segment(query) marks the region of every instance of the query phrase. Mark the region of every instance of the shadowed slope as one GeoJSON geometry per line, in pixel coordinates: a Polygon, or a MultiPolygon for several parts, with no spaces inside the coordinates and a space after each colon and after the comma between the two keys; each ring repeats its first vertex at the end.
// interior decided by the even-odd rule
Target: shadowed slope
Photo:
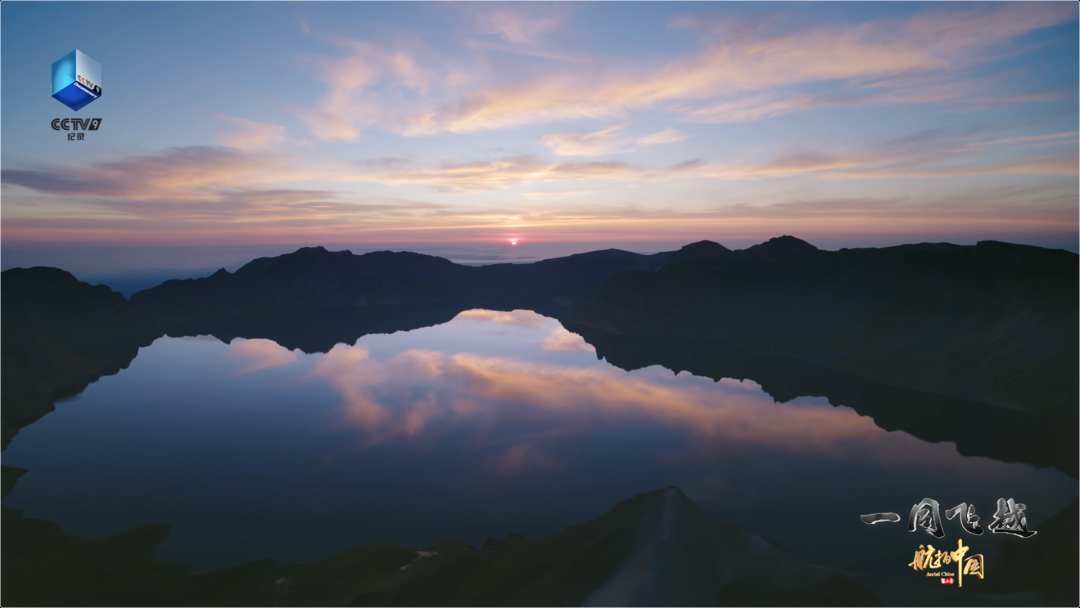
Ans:
{"type": "Polygon", "coordinates": [[[1022,462],[1041,467],[1051,466],[1075,478],[1077,474],[1077,423],[1043,418],[1014,409],[990,406],[953,397],[890,386],[847,372],[791,357],[758,354],[709,340],[663,336],[632,336],[613,334],[564,322],[565,326],[595,348],[597,357],[628,372],[658,364],[677,373],[684,371],[718,381],[725,378],[752,380],[777,401],[786,402],[805,396],[824,396],[835,406],[845,406],[871,418],[878,427],[888,431],[901,430],[928,442],[954,442],[960,455],[981,456],[1005,462],[1022,462]]]}
{"type": "Polygon", "coordinates": [[[823,251],[792,237],[781,237],[751,248],[711,259],[667,265],[658,272],[631,271],[612,276],[594,295],[577,303],[566,317],[570,322],[619,334],[707,338],[756,353],[794,356],[891,385],[1020,409],[1044,416],[1076,421],[1080,388],[1075,371],[1078,366],[1078,256],[1069,252],[991,242],[966,247],[944,244],[907,245],[882,249],[823,251]]]}
{"type": "Polygon", "coordinates": [[[480,551],[453,540],[420,549],[435,554],[423,558],[416,550],[388,543],[363,545],[310,564],[295,564],[266,559],[215,572],[190,575],[186,566],[158,561],[152,551],[168,532],[167,526],[152,524],[100,540],[83,540],[63,534],[55,524],[21,517],[17,511],[4,508],[4,605],[255,605],[284,606],[357,605],[577,605],[711,605],[764,592],[774,605],[875,605],[871,595],[839,572],[800,561],[752,534],[702,510],[675,488],[635,496],[595,519],[548,536],[531,539],[516,536],[490,541],[480,551]]]}
{"type": "Polygon", "coordinates": [[[104,375],[113,374],[126,367],[136,355],[140,346],[150,343],[158,334],[149,322],[130,307],[121,295],[104,286],[93,286],[80,282],[68,272],[52,268],[37,267],[28,269],[13,269],[2,272],[2,390],[3,444],[4,448],[18,430],[53,410],[53,401],[80,393],[87,385],[104,375]]]}

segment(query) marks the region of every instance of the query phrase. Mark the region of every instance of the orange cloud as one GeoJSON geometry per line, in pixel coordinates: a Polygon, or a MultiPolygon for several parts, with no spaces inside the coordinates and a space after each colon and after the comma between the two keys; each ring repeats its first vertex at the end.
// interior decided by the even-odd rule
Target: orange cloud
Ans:
{"type": "Polygon", "coordinates": [[[712,123],[749,122],[786,113],[794,109],[804,108],[815,104],[815,99],[806,97],[794,99],[777,99],[773,94],[757,94],[749,96],[742,96],[710,106],[685,110],[684,115],[689,119],[697,122],[712,123]]]}
{"type": "Polygon", "coordinates": [[[1077,175],[1079,156],[1076,148],[1077,134],[1073,132],[1014,138],[1002,138],[994,133],[972,132],[952,132],[938,129],[919,132],[909,136],[858,147],[831,149],[823,146],[810,151],[789,151],[763,162],[750,162],[703,164],[693,168],[691,172],[704,176],[729,179],[754,179],[800,175],[811,175],[828,179],[862,179],[896,177],[941,177],[1010,174],[1077,175]],[[990,160],[971,155],[981,150],[1000,146],[1015,147],[1014,143],[1029,146],[1058,146],[1059,150],[1034,156],[1018,156],[1004,160],[990,160]]]}
{"type": "MultiPolygon", "coordinates": [[[[694,381],[668,382],[647,374],[630,374],[607,367],[576,368],[460,353],[455,355],[413,349],[384,361],[371,360],[363,348],[337,345],[317,365],[311,377],[326,379],[343,394],[342,424],[363,433],[363,443],[371,445],[437,432],[433,424],[474,426],[483,437],[494,435],[499,427],[528,420],[544,428],[558,428],[558,434],[592,432],[613,414],[624,420],[640,418],[685,432],[700,443],[734,446],[757,445],[791,453],[840,458],[858,457],[876,459],[887,463],[936,461],[942,454],[955,453],[953,445],[929,446],[903,433],[887,433],[851,410],[824,405],[776,404],[752,382],[726,379],[718,383],[694,381]]],[[[495,469],[510,473],[528,467],[554,465],[541,433],[525,436],[495,461],[495,469]]]]}
{"type": "Polygon", "coordinates": [[[377,44],[340,39],[336,43],[348,53],[344,57],[315,59],[321,79],[328,85],[328,90],[315,107],[300,113],[300,118],[317,138],[327,141],[352,141],[358,139],[363,128],[384,120],[385,106],[370,95],[372,87],[384,82],[423,95],[434,78],[433,72],[421,67],[411,54],[400,50],[391,50],[377,44]]]}
{"type": "Polygon", "coordinates": [[[522,327],[541,327],[554,321],[537,313],[527,310],[516,310],[508,312],[482,309],[471,309],[459,313],[454,319],[459,319],[478,322],[483,322],[522,327]]]}
{"type": "Polygon", "coordinates": [[[392,170],[356,176],[356,179],[366,179],[388,184],[418,184],[431,186],[440,191],[480,191],[517,184],[562,181],[576,181],[643,178],[645,171],[630,164],[616,161],[579,161],[559,162],[546,160],[535,156],[520,156],[487,161],[447,164],[435,169],[392,170]]]}
{"type": "MultiPolygon", "coordinates": [[[[4,207],[5,239],[10,235],[11,226],[49,225],[62,234],[70,226],[81,225],[94,231],[107,229],[110,241],[123,232],[141,233],[195,231],[211,237],[232,230],[247,238],[270,229],[297,234],[322,232],[329,225],[363,224],[372,230],[411,220],[417,212],[431,212],[443,207],[434,203],[367,195],[362,201],[344,200],[338,191],[289,189],[287,185],[319,179],[333,183],[355,166],[338,163],[303,163],[294,156],[216,147],[173,148],[160,153],[130,157],[116,161],[69,167],[41,166],[26,168],[6,168],[1,172],[6,197],[13,195],[6,188],[17,186],[47,197],[47,205],[4,207]],[[64,209],[59,218],[52,209],[64,209]]],[[[397,166],[390,161],[372,166],[391,168],[397,166]]],[[[28,196],[16,190],[16,197],[28,196]]],[[[38,202],[44,197],[31,195],[38,202]]]]}
{"type": "Polygon", "coordinates": [[[587,343],[580,335],[570,332],[560,326],[552,331],[552,332],[541,344],[541,348],[547,350],[595,352],[595,348],[587,343]]]}
{"type": "Polygon", "coordinates": [[[559,199],[571,197],[581,197],[596,193],[596,190],[589,190],[534,190],[523,192],[522,196],[534,199],[559,199]]]}
{"type": "Polygon", "coordinates": [[[542,141],[558,156],[600,156],[619,151],[625,146],[625,142],[619,135],[627,123],[621,123],[592,133],[574,134],[553,134],[542,137],[542,141]]]}
{"type": "Polygon", "coordinates": [[[1077,132],[1025,133],[939,129],[857,146],[818,144],[765,157],[716,162],[697,159],[666,167],[645,167],[625,162],[523,156],[429,166],[396,157],[359,162],[309,162],[291,155],[213,147],[174,148],[159,153],[79,166],[6,167],[1,171],[4,190],[3,237],[13,243],[30,241],[183,243],[338,242],[431,242],[503,239],[507,229],[531,241],[693,240],[727,234],[766,238],[784,233],[829,234],[939,233],[944,227],[967,235],[987,230],[1014,232],[1075,230],[1077,185],[1077,132]],[[935,195],[917,192],[907,204],[882,203],[879,184],[853,185],[855,180],[995,175],[1049,175],[1038,199],[1007,189],[938,182],[935,195]],[[357,192],[292,189],[291,184],[315,180],[336,184],[383,186],[420,185],[442,192],[471,194],[468,200],[452,204],[357,192]],[[845,182],[840,195],[790,193],[781,181],[792,176],[845,182]],[[738,188],[756,191],[752,200],[733,191],[717,197],[712,183],[742,181],[738,188]],[[524,189],[522,185],[590,182],[582,190],[524,189]],[[673,202],[662,183],[699,181],[673,202]],[[501,190],[498,205],[486,193],[501,190]],[[816,200],[813,214],[801,203],[816,200]],[[768,190],[753,184],[779,182],[768,190]],[[871,202],[852,207],[852,200],[871,202]]]}
{"type": "Polygon", "coordinates": [[[236,373],[241,375],[276,367],[286,366],[295,363],[298,359],[298,351],[291,351],[270,340],[264,339],[244,339],[238,338],[229,343],[229,353],[241,359],[249,360],[250,364],[236,373]]]}
{"type": "MultiPolygon", "coordinates": [[[[874,178],[973,176],[1008,173],[1019,174],[1076,175],[1078,159],[1075,146],[1061,146],[1076,142],[1076,133],[1008,138],[985,132],[957,132],[938,129],[856,147],[838,148],[822,145],[803,151],[790,149],[764,161],[707,162],[699,160],[689,161],[665,168],[648,168],[617,161],[557,161],[528,156],[449,164],[436,168],[409,168],[398,166],[354,176],[356,180],[371,180],[386,184],[426,184],[442,192],[474,192],[523,184],[564,181],[615,180],[623,181],[667,181],[681,179],[755,180],[803,175],[827,179],[870,179],[874,178]],[[975,155],[979,150],[1000,146],[1017,147],[1018,142],[1030,147],[1041,145],[1060,147],[1051,153],[990,160],[975,155]]],[[[623,125],[579,136],[563,135],[545,136],[544,141],[560,155],[589,155],[609,153],[628,143],[616,135],[623,125]]],[[[678,140],[682,134],[669,130],[638,139],[658,143],[678,140]]]]}
{"type": "Polygon", "coordinates": [[[230,116],[219,115],[220,118],[233,124],[237,127],[219,134],[219,142],[225,146],[245,151],[260,151],[272,148],[277,144],[285,141],[284,128],[277,125],[257,122],[230,116]]]}
{"type": "Polygon", "coordinates": [[[470,13],[474,21],[476,30],[482,34],[493,35],[508,42],[526,45],[532,45],[544,40],[562,26],[570,12],[560,5],[540,4],[531,7],[529,3],[497,3],[493,2],[482,5],[464,5],[462,8],[470,13]]]}
{"type": "Polygon", "coordinates": [[[3,177],[4,184],[17,184],[40,191],[72,196],[137,200],[210,200],[219,198],[223,190],[248,188],[309,178],[317,174],[298,166],[290,157],[266,153],[247,153],[229,148],[194,146],[179,148],[172,148],[157,154],[130,157],[122,160],[66,169],[4,169],[3,177]]]}
{"type": "Polygon", "coordinates": [[[658,132],[638,138],[636,141],[637,147],[641,148],[655,145],[675,143],[685,140],[690,137],[675,129],[669,128],[658,132]]]}
{"type": "MultiPolygon", "coordinates": [[[[714,122],[753,120],[801,107],[838,102],[797,96],[777,97],[772,93],[802,84],[847,81],[859,88],[892,78],[927,74],[923,88],[940,86],[943,81],[956,78],[955,71],[988,57],[1000,46],[1030,31],[1075,19],[1075,11],[1062,4],[1003,5],[955,10],[937,10],[905,20],[872,21],[854,25],[802,30],[768,37],[752,29],[747,34],[706,37],[707,45],[696,53],[674,59],[657,68],[613,73],[582,71],[543,75],[517,84],[483,87],[464,92],[451,104],[393,117],[382,126],[411,136],[441,132],[464,133],[566,119],[624,117],[629,109],[653,108],[671,102],[681,103],[684,116],[714,122]],[[697,109],[686,104],[723,100],[697,109]],[[757,103],[743,99],[747,94],[755,95],[757,103]]],[[[906,103],[942,98],[927,91],[911,92],[888,87],[875,94],[855,94],[846,103],[864,101],[906,103]]]]}
{"type": "Polygon", "coordinates": [[[620,123],[593,133],[569,134],[554,134],[541,137],[542,141],[558,156],[602,156],[610,153],[632,151],[655,145],[680,142],[688,137],[677,130],[671,128],[632,140],[621,135],[627,123],[620,123]]]}

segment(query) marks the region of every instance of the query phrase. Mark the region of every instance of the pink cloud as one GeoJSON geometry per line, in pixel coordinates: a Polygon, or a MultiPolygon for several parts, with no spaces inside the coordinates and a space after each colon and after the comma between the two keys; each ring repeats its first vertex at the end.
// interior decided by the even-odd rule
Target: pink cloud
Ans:
{"type": "Polygon", "coordinates": [[[557,134],[547,135],[540,138],[556,156],[601,156],[613,153],[637,150],[656,145],[675,143],[683,140],[688,137],[677,130],[669,128],[656,133],[636,138],[628,138],[623,132],[628,123],[620,123],[595,132],[574,134],[557,134]]]}
{"type": "Polygon", "coordinates": [[[625,118],[631,110],[679,104],[685,116],[710,121],[754,120],[810,105],[832,103],[913,103],[938,97],[929,91],[905,92],[897,89],[851,95],[842,100],[817,99],[783,93],[796,85],[847,81],[858,88],[892,78],[924,75],[927,87],[940,87],[960,69],[1003,51],[1017,36],[1044,27],[1075,19],[1075,12],[1063,4],[1011,5],[933,11],[906,20],[890,19],[843,26],[819,27],[772,35],[753,29],[738,36],[707,37],[704,48],[653,68],[609,72],[597,71],[589,64],[577,71],[561,66],[558,73],[541,75],[513,84],[478,87],[458,93],[448,92],[453,98],[417,112],[397,113],[381,126],[406,134],[464,133],[576,118],[625,118]],[[756,95],[756,101],[745,101],[745,95],[756,95]]]}
{"type": "Polygon", "coordinates": [[[235,128],[219,133],[219,142],[225,146],[245,151],[260,151],[270,149],[285,140],[283,127],[278,125],[257,122],[231,116],[219,115],[220,118],[233,124],[235,128]]]}
{"type": "Polygon", "coordinates": [[[587,343],[580,335],[570,332],[561,327],[557,327],[541,344],[541,348],[547,350],[595,352],[595,348],[587,343]]]}
{"type": "Polygon", "coordinates": [[[311,377],[328,381],[342,394],[341,428],[359,432],[362,445],[377,445],[417,436],[434,436],[446,428],[476,427],[481,444],[499,426],[548,421],[559,424],[558,434],[533,433],[504,448],[492,463],[493,469],[508,475],[530,468],[557,466],[548,449],[548,440],[569,433],[594,431],[614,414],[623,420],[641,419],[687,433],[698,450],[709,444],[760,445],[792,453],[831,457],[878,458],[895,465],[935,461],[956,448],[948,446],[929,452],[910,436],[882,431],[873,421],[854,412],[825,405],[776,404],[752,382],[725,379],[721,382],[669,382],[659,379],[666,374],[629,374],[609,367],[577,368],[461,353],[453,354],[411,350],[386,360],[372,360],[363,348],[338,345],[321,359],[311,377]]]}

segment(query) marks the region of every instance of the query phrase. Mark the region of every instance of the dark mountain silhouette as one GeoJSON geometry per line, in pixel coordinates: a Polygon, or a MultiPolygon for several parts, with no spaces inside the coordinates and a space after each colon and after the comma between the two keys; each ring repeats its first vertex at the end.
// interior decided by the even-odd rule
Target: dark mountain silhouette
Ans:
{"type": "Polygon", "coordinates": [[[250,605],[276,606],[325,605],[421,606],[546,605],[741,605],[767,598],[770,605],[879,605],[875,597],[840,571],[806,562],[695,504],[675,487],[634,496],[594,519],[544,537],[528,539],[517,535],[490,541],[480,550],[453,539],[417,550],[387,542],[355,547],[313,563],[299,564],[266,559],[218,571],[192,574],[186,565],[161,561],[153,552],[170,530],[165,524],[149,524],[103,539],[87,540],[68,535],[51,522],[22,517],[19,512],[4,506],[4,605],[168,605],[191,606],[250,605]]]}
{"type": "Polygon", "coordinates": [[[596,349],[596,356],[628,372],[659,364],[675,373],[687,371],[694,375],[719,380],[726,378],[754,381],[775,400],[782,403],[805,396],[826,397],[832,405],[849,407],[861,415],[870,417],[878,427],[888,431],[902,431],[928,442],[954,442],[961,455],[986,457],[1005,462],[1022,462],[1041,467],[1051,466],[1073,477],[1077,476],[1077,424],[1032,415],[1015,409],[992,406],[948,396],[889,386],[852,373],[833,369],[792,357],[754,354],[738,348],[702,339],[656,336],[631,336],[612,334],[564,321],[563,326],[579,335],[596,349]]]}
{"type": "Polygon", "coordinates": [[[990,593],[1019,593],[1027,591],[1037,591],[1053,606],[1071,606],[1079,603],[1076,572],[1080,569],[1080,551],[1075,540],[1080,534],[1080,502],[1074,500],[1070,505],[1041,524],[1038,535],[1029,538],[1030,542],[1014,542],[1002,543],[994,560],[1002,572],[1009,572],[1010,576],[990,581],[986,588],[990,593]]]}
{"type": "Polygon", "coordinates": [[[149,320],[139,315],[121,295],[104,286],[91,286],[78,280],[68,272],[52,268],[36,267],[28,269],[13,269],[2,272],[2,333],[0,339],[2,354],[2,395],[3,443],[4,448],[18,430],[51,411],[56,400],[80,393],[89,384],[104,375],[113,374],[126,367],[137,354],[139,346],[147,344],[159,335],[149,320]]]}
{"type": "MultiPolygon", "coordinates": [[[[595,347],[597,355],[626,370],[657,364],[711,378],[750,378],[780,402],[810,394],[854,409],[886,430],[902,430],[928,441],[954,441],[960,453],[1053,467],[1077,476],[1077,255],[1069,253],[986,241],[970,247],[936,243],[829,252],[789,236],[737,251],[706,241],[652,256],[609,250],[526,264],[466,267],[430,255],[384,252],[360,255],[309,248],[196,280],[170,281],[125,299],[107,288],[83,284],[64,271],[43,267],[2,272],[3,423],[5,448],[14,432],[52,410],[54,400],[79,393],[92,381],[125,368],[141,348],[163,334],[272,339],[285,347],[320,353],[369,333],[388,333],[444,323],[466,308],[529,309],[556,318],[595,347]]],[[[66,535],[55,525],[3,507],[5,604],[350,604],[354,605],[656,603],[863,604],[875,601],[842,574],[799,561],[761,539],[706,514],[679,492],[667,490],[636,497],[596,520],[544,538],[494,540],[479,551],[453,540],[429,548],[441,556],[417,560],[416,551],[394,544],[365,545],[308,565],[265,560],[205,575],[159,560],[153,553],[168,527],[153,524],[91,542],[66,535]],[[647,583],[657,577],[676,583],[662,588],[647,583]]],[[[1001,586],[1000,592],[1035,592],[1056,602],[1074,596],[1074,554],[1051,542],[1049,550],[1071,559],[1063,565],[1035,551],[1001,550],[1010,564],[1040,561],[1027,583],[1001,586]]],[[[1044,530],[1075,530],[1075,503],[1044,530]]],[[[25,470],[3,467],[5,494],[25,470]]]]}
{"type": "Polygon", "coordinates": [[[578,254],[526,264],[499,264],[476,267],[459,265],[442,258],[414,253],[383,251],[354,256],[350,251],[330,252],[321,247],[303,248],[291,254],[253,260],[233,273],[221,270],[206,278],[168,281],[159,286],[132,295],[131,302],[138,310],[153,314],[181,318],[260,314],[385,306],[403,306],[447,301],[500,298],[547,298],[563,305],[592,292],[611,275],[630,270],[654,270],[671,261],[701,260],[730,252],[719,244],[702,241],[673,252],[644,255],[614,249],[578,254]]]}
{"type": "Polygon", "coordinates": [[[785,235],[771,239],[764,243],[752,246],[744,250],[739,251],[738,257],[742,259],[757,259],[783,263],[806,263],[820,259],[820,256],[823,252],[812,245],[794,237],[785,235]]]}
{"type": "Polygon", "coordinates": [[[17,268],[6,271],[2,274],[4,292],[2,300],[3,312],[9,314],[23,315],[31,313],[41,313],[72,316],[91,315],[103,311],[114,311],[126,306],[126,300],[119,294],[102,285],[94,286],[81,282],[68,272],[51,267],[35,267],[30,269],[17,268]]]}
{"type": "Polygon", "coordinates": [[[459,286],[464,268],[444,259],[420,254],[380,252],[356,256],[347,251],[333,253],[320,247],[301,249],[292,254],[254,260],[233,273],[221,270],[206,278],[168,281],[159,286],[133,295],[131,301],[135,307],[152,313],[178,315],[186,318],[238,313],[256,314],[384,305],[398,305],[448,297],[465,291],[459,286]]]}
{"type": "Polygon", "coordinates": [[[392,306],[381,305],[358,308],[337,308],[318,311],[301,311],[254,315],[235,314],[203,318],[196,318],[170,324],[167,333],[173,336],[210,335],[226,343],[236,338],[262,338],[269,339],[288,349],[299,349],[306,353],[325,353],[340,343],[351,344],[367,334],[389,334],[439,325],[450,321],[462,311],[474,308],[502,311],[527,309],[556,318],[562,308],[547,298],[491,298],[456,299],[426,304],[392,306]]]}
{"type": "Polygon", "coordinates": [[[130,303],[103,286],[90,287],[61,270],[38,268],[3,272],[4,438],[51,410],[53,400],[77,393],[99,377],[125,368],[140,348],[162,335],[213,335],[226,342],[238,337],[272,339],[287,348],[319,353],[370,333],[389,333],[440,324],[469,308],[528,309],[556,318],[583,335],[608,361],[628,369],[656,363],[705,376],[751,378],[778,400],[816,394],[874,417],[883,428],[900,428],[930,441],[957,441],[964,453],[1055,466],[1074,475],[1077,379],[1077,256],[1067,252],[989,242],[972,247],[936,244],[828,252],[787,235],[738,252],[705,240],[672,252],[649,255],[607,250],[526,264],[465,267],[437,257],[408,253],[379,252],[361,255],[308,247],[283,256],[256,259],[233,273],[222,271],[203,279],[171,281],[133,296],[130,303]],[[977,417],[1000,424],[964,423],[977,417]]]}
{"type": "Polygon", "coordinates": [[[606,278],[618,272],[655,266],[660,262],[658,257],[615,250],[598,251],[529,264],[504,264],[476,267],[457,265],[443,258],[406,252],[375,252],[356,256],[349,251],[333,252],[317,247],[301,249],[291,254],[254,260],[233,273],[220,270],[208,278],[168,281],[157,287],[134,294],[130,303],[144,311],[187,318],[242,313],[253,314],[424,304],[448,300],[492,297],[529,297],[572,298],[590,292],[606,278]]]}
{"type": "Polygon", "coordinates": [[[677,263],[690,262],[707,259],[725,257],[731,255],[732,251],[721,245],[711,241],[704,240],[684,246],[678,251],[670,253],[663,257],[662,261],[663,265],[668,265],[677,263]]]}
{"type": "MultiPolygon", "coordinates": [[[[1077,472],[1076,424],[958,398],[891,386],[793,357],[756,354],[742,349],[703,339],[613,334],[561,319],[564,324],[596,349],[597,356],[627,371],[659,364],[677,373],[686,370],[700,377],[751,379],[776,400],[786,402],[801,396],[824,396],[834,405],[848,406],[873,419],[878,426],[887,430],[902,430],[929,442],[952,441],[962,454],[1054,467],[1075,477],[1077,472]]],[[[466,303],[454,301],[408,306],[376,306],[354,309],[214,317],[171,326],[171,335],[211,335],[226,343],[236,338],[267,338],[284,347],[310,353],[328,352],[337,343],[351,344],[364,335],[393,333],[438,325],[449,321],[462,311],[475,307],[507,311],[523,307],[557,319],[566,311],[548,299],[491,299],[466,303]]],[[[80,392],[88,383],[107,373],[111,374],[128,365],[140,346],[147,346],[158,334],[151,332],[132,332],[125,328],[94,351],[94,342],[83,339],[69,345],[57,340],[45,343],[42,355],[69,362],[79,357],[95,361],[111,361],[111,366],[97,368],[55,395],[66,396],[80,392]],[[124,336],[132,342],[122,344],[124,336]]],[[[27,402],[36,405],[35,417],[20,417],[11,432],[53,409],[51,399],[46,396],[27,402]]],[[[14,377],[4,385],[9,389],[22,386],[27,378],[40,378],[41,373],[14,377]]],[[[78,337],[81,332],[73,331],[64,335],[78,337]]],[[[28,403],[14,398],[9,404],[28,403]]]]}
{"type": "Polygon", "coordinates": [[[619,334],[705,338],[756,353],[792,356],[895,386],[1014,408],[1054,418],[1077,421],[1078,381],[1078,256],[1069,252],[983,241],[974,246],[927,244],[883,248],[822,251],[791,237],[781,237],[747,249],[707,259],[666,265],[657,272],[633,271],[615,274],[594,294],[575,304],[565,317],[572,323],[619,334]]]}

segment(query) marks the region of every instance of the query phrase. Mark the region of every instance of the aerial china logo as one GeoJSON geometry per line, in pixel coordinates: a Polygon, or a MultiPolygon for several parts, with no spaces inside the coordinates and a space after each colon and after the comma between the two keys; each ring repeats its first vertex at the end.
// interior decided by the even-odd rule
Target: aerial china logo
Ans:
{"type": "Polygon", "coordinates": [[[52,97],[75,111],[79,110],[100,97],[102,93],[101,82],[101,65],[77,49],[52,64],[52,97]]]}

